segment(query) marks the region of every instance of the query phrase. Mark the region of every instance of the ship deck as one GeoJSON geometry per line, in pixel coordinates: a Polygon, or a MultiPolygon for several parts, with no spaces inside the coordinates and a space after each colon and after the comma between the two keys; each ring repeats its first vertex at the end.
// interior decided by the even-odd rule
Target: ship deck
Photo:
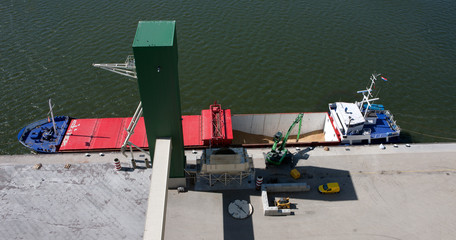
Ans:
{"type": "MultiPolygon", "coordinates": [[[[252,134],[237,130],[233,130],[233,144],[237,145],[252,144],[273,144],[274,142],[272,136],[268,136],[252,134]]],[[[318,130],[305,134],[301,134],[298,141],[296,141],[297,135],[291,135],[288,139],[287,144],[300,143],[325,142],[325,136],[323,130],[318,130]]]]}
{"type": "MultiPolygon", "coordinates": [[[[131,117],[125,118],[102,118],[80,119],[72,119],[67,130],[60,146],[58,152],[82,152],[105,151],[115,151],[120,149],[125,141],[127,134],[126,130],[131,122],[131,117]]],[[[296,114],[292,113],[274,114],[255,114],[233,115],[233,123],[241,129],[245,129],[255,133],[249,133],[238,129],[236,130],[231,128],[231,113],[228,112],[226,121],[228,142],[224,145],[240,145],[248,147],[263,146],[271,146],[273,143],[273,137],[275,132],[288,128],[290,123],[294,120],[296,114]]],[[[203,115],[186,115],[182,116],[182,123],[184,147],[188,149],[208,147],[212,128],[210,116],[207,110],[203,110],[203,115]]],[[[305,113],[306,119],[303,126],[299,140],[296,142],[297,130],[295,127],[288,140],[287,144],[294,145],[332,145],[339,144],[339,141],[325,141],[324,124],[327,113],[305,113]]],[[[130,137],[130,142],[143,149],[148,149],[148,143],[144,119],[142,116],[134,129],[134,134],[130,137]]]]}
{"type": "MultiPolygon", "coordinates": [[[[125,129],[127,129],[132,118],[109,118],[87,119],[72,119],[70,123],[67,131],[60,147],[59,152],[103,151],[119,150],[127,137],[127,133],[125,129]]],[[[183,117],[182,123],[185,147],[200,147],[204,145],[201,137],[201,116],[197,115],[188,115],[183,117]]],[[[144,149],[148,149],[148,143],[144,119],[141,117],[134,130],[134,134],[131,136],[130,141],[137,146],[144,149]]]]}
{"type": "Polygon", "coordinates": [[[384,138],[395,132],[391,127],[388,122],[387,117],[385,114],[377,114],[377,118],[378,117],[375,125],[365,125],[365,127],[370,128],[371,131],[371,135],[373,139],[384,138]]]}

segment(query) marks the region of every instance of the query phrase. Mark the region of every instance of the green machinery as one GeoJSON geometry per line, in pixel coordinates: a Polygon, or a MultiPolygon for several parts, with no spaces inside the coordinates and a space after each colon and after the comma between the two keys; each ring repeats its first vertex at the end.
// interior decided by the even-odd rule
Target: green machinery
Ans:
{"type": "Polygon", "coordinates": [[[299,128],[297,136],[297,142],[299,139],[299,137],[301,129],[303,114],[304,113],[300,113],[290,127],[288,131],[285,136],[286,137],[281,137],[283,136],[282,132],[277,132],[274,136],[273,141],[274,139],[274,143],[271,150],[266,156],[266,164],[268,167],[268,164],[279,165],[283,162],[284,159],[292,157],[291,156],[291,155],[285,147],[287,143],[288,138],[291,132],[297,123],[299,123],[299,128]],[[277,147],[281,141],[283,141],[282,142],[279,147],[277,147]]]}

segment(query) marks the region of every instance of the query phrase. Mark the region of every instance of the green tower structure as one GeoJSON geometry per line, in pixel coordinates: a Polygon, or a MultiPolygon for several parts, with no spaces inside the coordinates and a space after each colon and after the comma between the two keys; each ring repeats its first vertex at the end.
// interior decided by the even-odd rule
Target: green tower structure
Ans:
{"type": "Polygon", "coordinates": [[[154,156],[155,143],[157,138],[171,138],[172,149],[169,178],[184,178],[185,157],[184,150],[182,124],[179,81],[178,76],[178,52],[175,21],[139,21],[135,37],[132,45],[135,61],[139,91],[143,108],[143,112],[150,154],[154,156]]]}

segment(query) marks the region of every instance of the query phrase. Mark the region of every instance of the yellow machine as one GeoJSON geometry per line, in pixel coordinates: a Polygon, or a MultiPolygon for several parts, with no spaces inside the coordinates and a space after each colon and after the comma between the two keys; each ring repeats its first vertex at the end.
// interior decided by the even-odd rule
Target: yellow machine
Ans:
{"type": "Polygon", "coordinates": [[[339,193],[340,191],[340,187],[338,183],[336,182],[332,182],[334,183],[327,183],[319,186],[318,189],[320,193],[328,194],[331,193],[339,193]]]}
{"type": "Polygon", "coordinates": [[[290,172],[290,175],[295,179],[299,179],[301,176],[300,172],[296,169],[292,169],[290,172]]]}
{"type": "Polygon", "coordinates": [[[275,206],[276,206],[280,209],[290,209],[291,204],[289,200],[289,197],[285,198],[281,198],[275,201],[275,206]]]}

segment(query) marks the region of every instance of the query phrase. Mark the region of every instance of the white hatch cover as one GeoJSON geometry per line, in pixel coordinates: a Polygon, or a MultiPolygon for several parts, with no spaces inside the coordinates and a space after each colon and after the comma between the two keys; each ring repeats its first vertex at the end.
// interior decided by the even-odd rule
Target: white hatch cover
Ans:
{"type": "Polygon", "coordinates": [[[365,120],[362,114],[357,105],[353,103],[337,102],[336,105],[336,111],[340,118],[346,126],[350,125],[351,126],[362,124],[366,121],[365,120]]]}

